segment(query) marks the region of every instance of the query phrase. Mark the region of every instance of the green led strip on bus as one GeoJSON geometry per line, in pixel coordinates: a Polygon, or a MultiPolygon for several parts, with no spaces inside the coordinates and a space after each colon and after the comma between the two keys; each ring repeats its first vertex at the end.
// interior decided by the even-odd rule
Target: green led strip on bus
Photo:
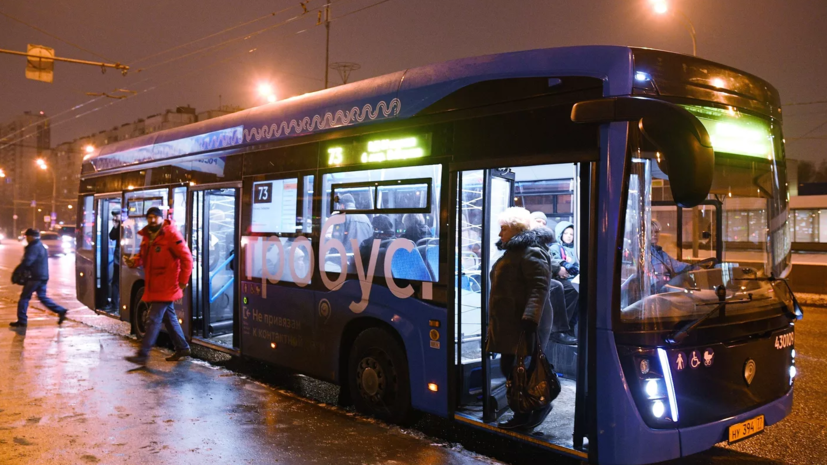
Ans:
{"type": "Polygon", "coordinates": [[[762,118],[742,113],[732,107],[725,109],[693,105],[680,105],[685,109],[697,117],[709,133],[714,151],[719,152],[741,155],[772,160],[774,155],[772,130],[768,121],[762,118]]]}

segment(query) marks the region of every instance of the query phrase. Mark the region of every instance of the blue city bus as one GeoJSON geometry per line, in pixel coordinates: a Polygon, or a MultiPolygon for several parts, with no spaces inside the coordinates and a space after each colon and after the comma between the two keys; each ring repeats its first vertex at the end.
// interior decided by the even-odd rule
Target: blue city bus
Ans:
{"type": "Polygon", "coordinates": [[[145,210],[157,205],[186,238],[195,258],[191,286],[175,308],[191,342],[339,384],[343,398],[364,414],[403,424],[425,411],[592,463],[643,464],[688,456],[724,441],[740,441],[783,419],[791,410],[795,373],[794,322],[803,316],[784,278],[791,271],[787,189],[779,94],[770,84],[750,74],[698,58],[642,48],[585,46],[509,53],[457,60],[403,71],[292,98],[202,122],[110,144],[87,156],[82,165],[77,230],[77,297],[90,308],[131,323],[138,337],[144,332],[143,271],[121,268],[119,255],[136,253],[145,210]],[[499,355],[487,351],[489,271],[501,254],[496,247],[499,212],[519,204],[574,225],[581,272],[572,283],[577,290],[576,346],[548,342],[545,349],[561,379],[562,390],[548,419],[532,433],[501,430],[497,425],[508,413],[499,355]],[[748,239],[729,240],[732,219],[748,223],[748,239]]]}

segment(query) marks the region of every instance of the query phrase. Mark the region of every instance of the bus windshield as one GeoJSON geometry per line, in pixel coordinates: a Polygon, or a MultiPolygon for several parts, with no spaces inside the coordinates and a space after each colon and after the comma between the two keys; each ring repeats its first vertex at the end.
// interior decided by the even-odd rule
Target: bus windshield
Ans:
{"type": "Polygon", "coordinates": [[[672,328],[677,321],[697,318],[709,312],[720,302],[716,289],[722,285],[726,288],[727,318],[761,317],[763,312],[776,312],[791,299],[784,284],[774,284],[765,278],[771,275],[784,276],[790,264],[790,247],[787,217],[788,200],[783,149],[780,127],[764,119],[730,110],[703,107],[687,106],[688,110],[698,117],[710,133],[716,157],[712,187],[706,200],[695,208],[680,208],[672,200],[666,165],[659,153],[647,147],[635,129],[630,138],[632,155],[628,184],[627,205],[620,278],[621,292],[620,312],[622,322],[643,323],[650,329],[672,328]]]}

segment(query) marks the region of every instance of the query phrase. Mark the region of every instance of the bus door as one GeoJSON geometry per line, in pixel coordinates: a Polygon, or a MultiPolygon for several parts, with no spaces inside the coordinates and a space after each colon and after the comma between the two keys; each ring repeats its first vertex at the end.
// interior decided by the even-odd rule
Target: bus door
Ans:
{"type": "Polygon", "coordinates": [[[213,344],[227,348],[238,348],[238,330],[236,291],[239,277],[238,272],[238,221],[240,185],[229,187],[210,187],[191,191],[191,208],[190,235],[193,265],[191,300],[192,336],[213,344]]]}
{"type": "Polygon", "coordinates": [[[514,174],[506,170],[489,169],[464,171],[458,173],[459,196],[457,206],[457,239],[458,251],[455,265],[459,271],[455,292],[457,307],[456,315],[457,333],[457,360],[461,386],[460,404],[482,406],[482,421],[494,422],[507,408],[505,396],[505,380],[499,368],[499,360],[486,351],[484,344],[488,326],[488,315],[489,273],[492,265],[502,254],[495,245],[499,232],[497,216],[512,204],[514,185],[514,174]]]}
{"type": "Polygon", "coordinates": [[[80,212],[76,232],[76,288],[79,301],[89,308],[94,309],[96,305],[95,270],[96,266],[94,242],[95,222],[95,202],[94,195],[85,195],[80,198],[80,212]]]}
{"type": "Polygon", "coordinates": [[[95,269],[94,279],[95,285],[95,304],[93,308],[116,314],[119,309],[120,267],[121,258],[120,247],[121,194],[108,194],[95,197],[95,219],[92,245],[94,253],[95,269]]]}
{"type": "MultiPolygon", "coordinates": [[[[490,272],[504,252],[498,249],[500,227],[497,216],[511,206],[523,207],[538,216],[537,221],[545,220],[551,236],[563,236],[567,248],[565,252],[566,267],[572,273],[566,278],[558,273],[553,281],[557,293],[549,296],[553,307],[552,319],[557,326],[558,334],[542,342],[544,352],[560,377],[562,392],[554,401],[550,414],[535,426],[531,434],[532,438],[539,438],[551,448],[570,450],[582,445],[574,441],[576,412],[582,411],[584,389],[578,388],[586,379],[577,375],[585,369],[580,348],[581,334],[582,308],[587,299],[579,295],[581,272],[584,280],[588,270],[579,268],[586,258],[588,238],[588,218],[581,215],[579,205],[590,200],[584,194],[584,183],[580,182],[584,167],[573,162],[494,169],[480,169],[454,172],[457,188],[453,224],[456,255],[453,259],[457,276],[454,289],[454,310],[456,345],[455,369],[458,392],[456,418],[502,432],[496,422],[511,419],[506,394],[506,377],[500,366],[501,354],[488,352],[486,345],[490,314],[489,301],[491,290],[490,272]],[[564,232],[573,227],[571,240],[564,232]]],[[[532,227],[539,226],[532,217],[532,227]]],[[[499,338],[511,339],[507,333],[499,338]]]]}

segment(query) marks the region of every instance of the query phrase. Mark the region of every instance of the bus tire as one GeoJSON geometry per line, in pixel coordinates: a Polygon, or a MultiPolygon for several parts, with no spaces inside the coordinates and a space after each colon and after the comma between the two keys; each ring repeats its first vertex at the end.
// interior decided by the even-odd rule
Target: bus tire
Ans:
{"type": "Polygon", "coordinates": [[[404,350],[392,335],[380,328],[370,328],[361,332],[355,339],[350,352],[348,367],[348,383],[352,401],[359,412],[394,424],[405,424],[413,419],[413,410],[411,406],[410,384],[407,359],[404,350]]]}
{"type": "Polygon", "coordinates": [[[146,320],[150,306],[145,302],[142,301],[145,287],[142,284],[136,291],[132,303],[130,315],[133,332],[138,339],[142,339],[146,331],[146,320]]]}

